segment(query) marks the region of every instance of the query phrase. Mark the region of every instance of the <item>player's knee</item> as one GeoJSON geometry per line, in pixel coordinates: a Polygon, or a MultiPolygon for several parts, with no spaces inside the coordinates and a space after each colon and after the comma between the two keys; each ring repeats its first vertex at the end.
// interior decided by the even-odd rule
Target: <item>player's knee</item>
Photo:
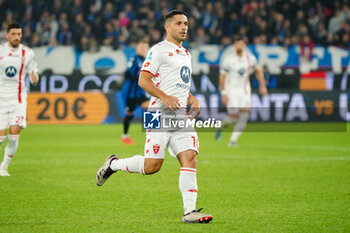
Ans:
{"type": "Polygon", "coordinates": [[[16,125],[17,126],[11,126],[9,131],[10,135],[8,136],[13,135],[19,135],[21,130],[23,129],[21,127],[16,125]]]}
{"type": "Polygon", "coordinates": [[[183,152],[178,155],[178,158],[182,167],[186,167],[195,168],[197,167],[197,152],[193,150],[190,150],[183,152]]]}
{"type": "Polygon", "coordinates": [[[144,170],[147,175],[156,173],[157,172],[161,169],[162,163],[163,162],[149,162],[145,161],[144,168],[144,170]]]}
{"type": "Polygon", "coordinates": [[[191,156],[188,161],[189,165],[189,167],[194,168],[198,167],[197,166],[197,155],[195,152],[194,155],[191,156]]]}

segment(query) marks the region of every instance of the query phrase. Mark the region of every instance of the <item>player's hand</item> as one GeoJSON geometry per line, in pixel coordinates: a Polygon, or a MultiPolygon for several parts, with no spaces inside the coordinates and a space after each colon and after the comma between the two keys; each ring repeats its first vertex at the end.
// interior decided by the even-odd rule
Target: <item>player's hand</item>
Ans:
{"type": "Polygon", "coordinates": [[[227,105],[228,99],[227,95],[222,95],[222,103],[225,105],[227,105]]]}
{"type": "Polygon", "coordinates": [[[33,71],[30,75],[30,80],[33,86],[36,86],[38,84],[39,78],[37,74],[33,71]]]}
{"type": "Polygon", "coordinates": [[[260,94],[264,96],[267,96],[268,92],[266,87],[260,87],[259,90],[260,94]]]}
{"type": "Polygon", "coordinates": [[[197,117],[200,113],[200,104],[198,100],[199,99],[196,99],[193,95],[192,98],[191,107],[188,113],[189,115],[193,115],[192,114],[194,115],[190,117],[192,119],[190,120],[197,118],[197,117]]]}
{"type": "Polygon", "coordinates": [[[179,109],[180,108],[180,104],[178,98],[174,96],[166,95],[160,100],[168,107],[168,109],[171,111],[175,111],[179,109]]]}

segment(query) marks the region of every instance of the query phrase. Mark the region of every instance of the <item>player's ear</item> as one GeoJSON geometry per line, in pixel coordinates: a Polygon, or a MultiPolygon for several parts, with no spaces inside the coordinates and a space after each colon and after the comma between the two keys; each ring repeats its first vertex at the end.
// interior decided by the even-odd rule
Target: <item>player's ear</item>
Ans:
{"type": "Polygon", "coordinates": [[[165,22],[164,27],[167,32],[169,28],[169,26],[168,22],[165,22]]]}

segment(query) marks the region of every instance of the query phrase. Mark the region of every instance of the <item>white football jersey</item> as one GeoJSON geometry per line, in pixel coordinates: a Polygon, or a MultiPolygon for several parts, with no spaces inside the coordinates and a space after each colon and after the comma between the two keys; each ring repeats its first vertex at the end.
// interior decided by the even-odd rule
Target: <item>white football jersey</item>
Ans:
{"type": "Polygon", "coordinates": [[[8,109],[12,107],[18,103],[26,103],[27,91],[25,84],[25,78],[27,74],[31,74],[33,71],[37,73],[37,64],[35,60],[33,50],[21,44],[15,49],[9,46],[7,42],[0,45],[0,110],[8,109]]]}
{"type": "MultiPolygon", "coordinates": [[[[191,65],[191,56],[188,50],[181,46],[178,46],[166,40],[165,40],[155,45],[150,49],[142,67],[141,71],[149,72],[155,77],[154,81],[160,90],[162,90],[165,94],[177,97],[180,103],[180,107],[184,110],[187,106],[187,103],[190,90],[192,66],[191,65]]],[[[165,109],[164,104],[158,99],[152,96],[150,103],[149,108],[156,108],[165,109]]]]}
{"type": "Polygon", "coordinates": [[[225,57],[221,63],[220,68],[220,73],[224,74],[226,75],[225,82],[225,88],[228,93],[245,94],[251,95],[251,88],[249,78],[250,75],[257,65],[257,61],[254,55],[244,50],[242,56],[238,56],[236,53],[230,54],[225,57]]]}

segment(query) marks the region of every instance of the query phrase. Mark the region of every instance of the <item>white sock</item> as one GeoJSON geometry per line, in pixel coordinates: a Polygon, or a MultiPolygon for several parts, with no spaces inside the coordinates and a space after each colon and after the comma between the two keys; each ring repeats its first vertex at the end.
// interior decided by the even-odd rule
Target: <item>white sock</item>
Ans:
{"type": "Polygon", "coordinates": [[[223,119],[222,123],[222,127],[220,128],[224,128],[236,122],[237,120],[237,118],[232,118],[231,116],[227,116],[227,117],[223,119]]]}
{"type": "Polygon", "coordinates": [[[244,113],[240,113],[236,124],[234,128],[233,132],[231,136],[230,141],[237,142],[238,139],[246,127],[249,117],[249,113],[245,112],[244,113]]]}
{"type": "Polygon", "coordinates": [[[1,147],[2,143],[6,140],[6,136],[0,136],[0,153],[1,151],[1,147]]]}
{"type": "Polygon", "coordinates": [[[110,166],[113,171],[125,171],[131,173],[139,173],[143,175],[145,175],[144,170],[144,156],[139,155],[135,155],[135,156],[129,158],[116,160],[113,160],[110,166]]]}
{"type": "Polygon", "coordinates": [[[8,142],[5,148],[4,159],[1,165],[7,168],[9,165],[12,159],[16,152],[18,147],[19,135],[10,135],[9,133],[8,138],[8,142]]]}
{"type": "Polygon", "coordinates": [[[179,178],[179,187],[182,194],[184,209],[184,214],[188,213],[196,209],[196,203],[198,188],[197,184],[196,175],[197,170],[193,168],[191,168],[181,167],[179,178]]]}

